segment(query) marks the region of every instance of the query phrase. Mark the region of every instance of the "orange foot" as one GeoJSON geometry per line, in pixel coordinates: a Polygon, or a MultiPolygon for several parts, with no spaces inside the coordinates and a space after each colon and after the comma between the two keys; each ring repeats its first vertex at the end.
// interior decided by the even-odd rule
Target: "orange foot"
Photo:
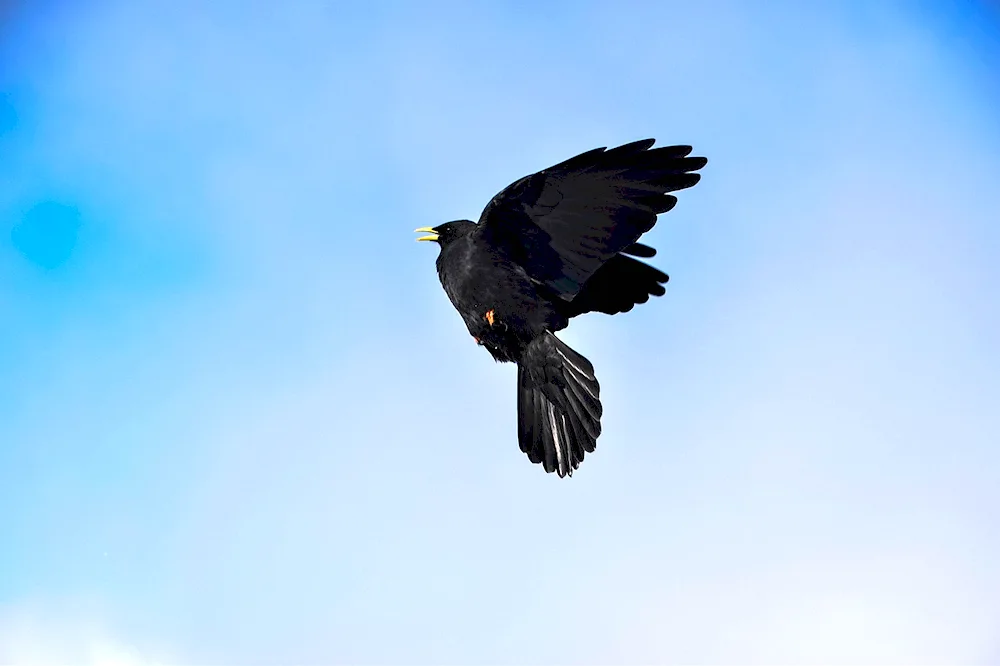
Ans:
{"type": "Polygon", "coordinates": [[[490,326],[493,326],[495,317],[493,308],[486,312],[484,319],[488,322],[490,326]]]}

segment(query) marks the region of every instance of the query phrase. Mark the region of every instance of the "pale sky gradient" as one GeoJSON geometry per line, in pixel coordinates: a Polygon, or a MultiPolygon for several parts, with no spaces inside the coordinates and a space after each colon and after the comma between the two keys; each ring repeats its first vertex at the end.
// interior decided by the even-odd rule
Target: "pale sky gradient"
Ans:
{"type": "Polygon", "coordinates": [[[14,3],[0,22],[0,664],[609,664],[1000,664],[1000,205],[1000,13],[979,2],[459,2],[295,3],[108,0],[14,3]],[[436,280],[433,247],[414,243],[413,228],[478,215],[491,196],[516,178],[591,148],[649,137],[688,144],[710,160],[701,180],[647,238],[671,279],[666,296],[622,316],[577,320],[564,338],[595,363],[605,400],[604,435],[573,478],[560,480],[528,462],[516,445],[514,372],[474,345],[436,280]]]}

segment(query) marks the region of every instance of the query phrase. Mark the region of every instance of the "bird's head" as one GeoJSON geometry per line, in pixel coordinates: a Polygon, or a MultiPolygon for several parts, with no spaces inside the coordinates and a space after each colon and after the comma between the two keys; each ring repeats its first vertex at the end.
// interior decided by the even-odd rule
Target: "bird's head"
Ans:
{"type": "Polygon", "coordinates": [[[432,241],[436,242],[443,247],[453,241],[464,236],[476,228],[476,224],[469,220],[458,220],[439,225],[435,227],[424,227],[416,229],[415,232],[425,233],[429,235],[418,237],[416,241],[432,241]]]}

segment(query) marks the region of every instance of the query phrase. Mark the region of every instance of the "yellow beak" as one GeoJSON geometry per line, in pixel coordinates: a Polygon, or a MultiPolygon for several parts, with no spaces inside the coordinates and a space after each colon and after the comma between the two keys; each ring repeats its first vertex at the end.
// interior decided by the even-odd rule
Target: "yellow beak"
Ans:
{"type": "Polygon", "coordinates": [[[433,228],[427,227],[422,227],[414,230],[414,232],[427,233],[431,235],[422,236],[416,239],[418,241],[438,241],[439,235],[433,228]]]}

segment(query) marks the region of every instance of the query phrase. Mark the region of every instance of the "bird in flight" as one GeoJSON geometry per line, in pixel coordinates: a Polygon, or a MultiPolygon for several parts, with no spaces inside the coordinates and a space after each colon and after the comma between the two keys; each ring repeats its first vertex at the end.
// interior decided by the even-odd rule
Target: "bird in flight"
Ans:
{"type": "Polygon", "coordinates": [[[484,209],[478,222],[459,220],[415,230],[426,234],[416,240],[438,242],[437,272],[445,292],[477,343],[487,349],[496,361],[517,363],[517,409],[519,446],[532,462],[562,477],[573,474],[587,454],[594,451],[601,429],[600,387],[592,363],[554,335],[568,326],[571,318],[590,312],[621,313],[664,293],[668,275],[634,257],[653,258],[655,249],[637,242],[678,199],[669,193],[695,186],[708,159],[688,156],[693,147],[680,145],[653,148],[654,138],[607,149],[593,149],[514,182],[495,196],[484,209]]]}

